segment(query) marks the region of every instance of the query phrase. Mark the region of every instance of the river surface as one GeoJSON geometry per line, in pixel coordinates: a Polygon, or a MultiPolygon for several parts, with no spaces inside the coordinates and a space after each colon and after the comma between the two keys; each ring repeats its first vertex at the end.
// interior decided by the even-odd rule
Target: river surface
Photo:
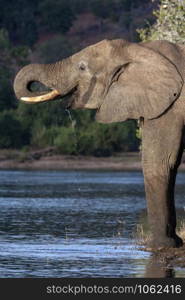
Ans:
{"type": "MultiPolygon", "coordinates": [[[[146,224],[146,204],[145,199],[143,177],[141,172],[78,171],[0,171],[0,277],[9,277],[13,278],[20,277],[78,277],[152,277],[152,265],[156,266],[150,253],[142,250],[135,238],[135,234],[138,224],[146,224]]],[[[185,197],[185,173],[180,173],[177,178],[176,199],[177,210],[180,217],[184,217],[185,197]]],[[[167,269],[161,277],[166,276],[185,277],[185,270],[179,268],[175,270],[167,269]]],[[[163,266],[159,266],[164,270],[163,266]]]]}

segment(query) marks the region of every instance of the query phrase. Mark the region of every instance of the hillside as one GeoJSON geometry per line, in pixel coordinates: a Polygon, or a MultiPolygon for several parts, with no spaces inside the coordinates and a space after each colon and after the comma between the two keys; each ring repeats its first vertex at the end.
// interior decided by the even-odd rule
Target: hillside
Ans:
{"type": "Polygon", "coordinates": [[[69,1],[59,0],[31,0],[27,1],[27,5],[22,8],[22,0],[10,3],[4,0],[0,16],[0,50],[1,54],[0,61],[0,149],[20,149],[26,151],[51,147],[57,148],[58,154],[91,155],[110,156],[118,152],[129,151],[137,151],[140,143],[136,137],[137,122],[129,121],[123,124],[98,124],[94,122],[94,111],[72,111],[71,116],[63,110],[59,101],[42,105],[32,106],[16,101],[12,86],[15,75],[21,67],[30,63],[48,63],[57,61],[67,57],[87,46],[103,39],[123,38],[132,41],[138,41],[138,36],[136,29],[145,26],[146,20],[153,22],[154,18],[152,12],[158,1],[153,2],[149,0],[88,0],[69,1]],[[8,17],[6,11],[10,11],[8,17]]]}
{"type": "Polygon", "coordinates": [[[118,20],[114,21],[109,18],[105,19],[97,16],[91,11],[79,13],[76,17],[69,31],[64,34],[58,33],[49,33],[45,32],[40,34],[37,41],[36,46],[41,45],[41,44],[51,40],[57,36],[61,35],[66,37],[74,48],[78,48],[80,49],[104,39],[111,39],[122,38],[131,41],[138,41],[139,38],[136,30],[146,25],[147,20],[152,23],[154,19],[152,12],[158,3],[150,2],[142,4],[142,0],[141,3],[139,7],[133,8],[131,12],[127,12],[121,11],[118,20]]]}

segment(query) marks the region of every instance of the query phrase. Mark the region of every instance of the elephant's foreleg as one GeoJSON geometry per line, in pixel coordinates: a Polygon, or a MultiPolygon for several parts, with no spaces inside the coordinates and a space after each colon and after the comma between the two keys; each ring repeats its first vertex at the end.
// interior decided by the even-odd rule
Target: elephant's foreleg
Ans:
{"type": "Polygon", "coordinates": [[[150,243],[151,247],[178,247],[182,245],[182,241],[176,234],[176,216],[174,198],[174,192],[177,169],[181,160],[183,149],[183,145],[182,141],[184,124],[182,118],[177,118],[171,111],[159,119],[145,121],[142,130],[142,160],[147,202],[148,218],[152,234],[152,238],[150,243]]]}

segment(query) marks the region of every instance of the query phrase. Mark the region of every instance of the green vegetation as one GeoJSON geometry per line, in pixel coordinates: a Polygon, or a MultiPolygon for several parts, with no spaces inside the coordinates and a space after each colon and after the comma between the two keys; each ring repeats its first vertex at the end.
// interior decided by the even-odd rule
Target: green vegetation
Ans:
{"type": "Polygon", "coordinates": [[[35,0],[26,0],[28,1],[20,0],[10,0],[8,1],[0,0],[0,8],[1,6],[0,15],[0,27],[6,29],[9,35],[11,41],[25,45],[31,46],[35,43],[38,37],[38,28],[35,19],[37,11],[36,7],[39,1],[35,0]]]}
{"type": "Polygon", "coordinates": [[[159,8],[153,12],[157,19],[155,23],[153,25],[147,24],[149,25],[145,28],[138,30],[140,37],[142,41],[159,40],[168,40],[172,42],[176,42],[185,43],[185,21],[184,23],[185,17],[185,0],[161,0],[159,8]]]}
{"type": "MultiPolygon", "coordinates": [[[[12,1],[0,0],[1,7],[0,16],[0,148],[17,148],[21,149],[54,147],[58,153],[104,156],[108,156],[120,151],[135,151],[139,149],[139,143],[140,131],[137,130],[136,138],[137,121],[113,124],[99,124],[94,121],[94,111],[71,111],[72,119],[68,112],[63,110],[61,100],[46,104],[30,105],[18,103],[14,95],[12,85],[15,74],[21,67],[30,62],[50,63],[62,59],[74,53],[91,42],[92,34],[92,42],[107,37],[119,37],[123,37],[137,40],[139,36],[135,33],[135,28],[144,26],[144,18],[138,17],[146,8],[146,19],[150,21],[155,19],[152,15],[148,13],[148,3],[151,9],[157,5],[158,1],[154,3],[149,0],[49,0],[30,0],[26,1],[22,0],[12,1]],[[102,29],[97,33],[97,27],[88,23],[89,27],[75,32],[74,22],[78,19],[83,23],[83,14],[93,14],[102,29]],[[107,28],[116,28],[115,32],[107,28]]],[[[184,35],[184,24],[181,20],[184,16],[184,1],[178,1],[161,1],[161,5],[156,13],[157,23],[139,31],[140,38],[144,40],[156,38],[156,31],[165,32],[164,27],[160,27],[164,15],[167,33],[172,28],[182,39],[184,35]]]]}
{"type": "Polygon", "coordinates": [[[15,116],[12,112],[13,111],[3,111],[0,115],[0,148],[20,148],[29,143],[29,134],[22,124],[15,116]]]}
{"type": "Polygon", "coordinates": [[[40,19],[40,25],[44,27],[44,29],[50,32],[55,32],[59,31],[63,33],[67,32],[72,25],[75,15],[71,5],[71,1],[61,0],[54,0],[56,1],[50,0],[41,0],[43,1],[39,1],[38,10],[39,15],[40,19]]]}

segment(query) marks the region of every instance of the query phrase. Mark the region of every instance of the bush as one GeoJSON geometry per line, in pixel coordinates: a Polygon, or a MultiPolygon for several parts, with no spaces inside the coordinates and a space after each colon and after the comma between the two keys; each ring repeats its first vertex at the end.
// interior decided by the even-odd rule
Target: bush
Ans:
{"type": "Polygon", "coordinates": [[[35,43],[38,37],[36,20],[35,16],[37,4],[37,0],[29,0],[25,1],[21,0],[14,1],[11,0],[7,1],[1,1],[0,20],[0,26],[4,28],[8,31],[10,38],[11,41],[25,45],[31,46],[35,43]]]}
{"type": "Polygon", "coordinates": [[[93,122],[89,124],[86,128],[81,129],[78,133],[78,151],[80,154],[100,156],[111,156],[114,152],[123,151],[129,151],[138,150],[138,141],[135,136],[136,125],[134,121],[130,121],[125,123],[111,124],[100,124],[93,122]]]}
{"type": "Polygon", "coordinates": [[[56,137],[58,133],[58,128],[54,126],[50,127],[52,128],[46,128],[48,127],[44,126],[42,122],[39,119],[35,121],[32,127],[32,131],[31,134],[32,136],[31,141],[31,145],[35,147],[42,148],[49,146],[53,146],[54,142],[54,140],[56,137]]]}
{"type": "Polygon", "coordinates": [[[67,32],[71,26],[73,22],[75,16],[70,4],[70,1],[62,0],[43,0],[39,2],[39,6],[38,10],[41,17],[41,25],[45,27],[45,30],[47,30],[51,32],[55,32],[57,31],[63,33],[67,32]]]}
{"type": "Polygon", "coordinates": [[[26,63],[27,63],[28,50],[26,47],[16,46],[16,47],[11,44],[7,30],[3,29],[0,29],[0,53],[1,51],[0,60],[0,111],[11,109],[17,107],[17,103],[15,100],[15,98],[12,85],[12,80],[14,77],[15,69],[16,69],[26,63]]]}
{"type": "Polygon", "coordinates": [[[154,10],[153,13],[156,18],[156,22],[152,25],[148,24],[149,25],[145,28],[137,30],[139,34],[142,41],[161,40],[167,40],[171,42],[179,43],[183,43],[184,45],[185,37],[185,24],[184,20],[185,16],[185,0],[160,0],[160,4],[157,10],[154,10]]]}
{"type": "Polygon", "coordinates": [[[73,128],[60,127],[58,130],[57,135],[54,140],[54,146],[56,146],[59,153],[68,154],[72,154],[72,155],[77,153],[77,138],[75,132],[73,128]]]}
{"type": "Polygon", "coordinates": [[[35,49],[36,56],[37,56],[40,63],[50,63],[55,62],[59,60],[63,59],[71,55],[75,52],[74,46],[72,46],[70,41],[68,39],[61,35],[57,35],[51,39],[45,41],[40,44],[39,43],[35,49]]]}
{"type": "Polygon", "coordinates": [[[14,114],[10,111],[4,111],[4,112],[0,114],[0,148],[19,148],[29,143],[29,134],[22,125],[20,121],[15,118],[14,114]]]}
{"type": "Polygon", "coordinates": [[[36,117],[31,126],[32,137],[31,140],[31,145],[37,147],[41,148],[49,146],[56,146],[58,153],[69,154],[76,155],[74,154],[101,156],[111,156],[114,152],[127,151],[134,151],[138,150],[139,142],[135,135],[136,129],[136,121],[129,121],[124,123],[108,124],[100,124],[91,120],[92,116],[88,110],[87,113],[80,114],[80,112],[76,113],[76,118],[71,121],[63,126],[57,124],[53,126],[50,124],[49,126],[44,123],[42,118],[36,117]]]}

